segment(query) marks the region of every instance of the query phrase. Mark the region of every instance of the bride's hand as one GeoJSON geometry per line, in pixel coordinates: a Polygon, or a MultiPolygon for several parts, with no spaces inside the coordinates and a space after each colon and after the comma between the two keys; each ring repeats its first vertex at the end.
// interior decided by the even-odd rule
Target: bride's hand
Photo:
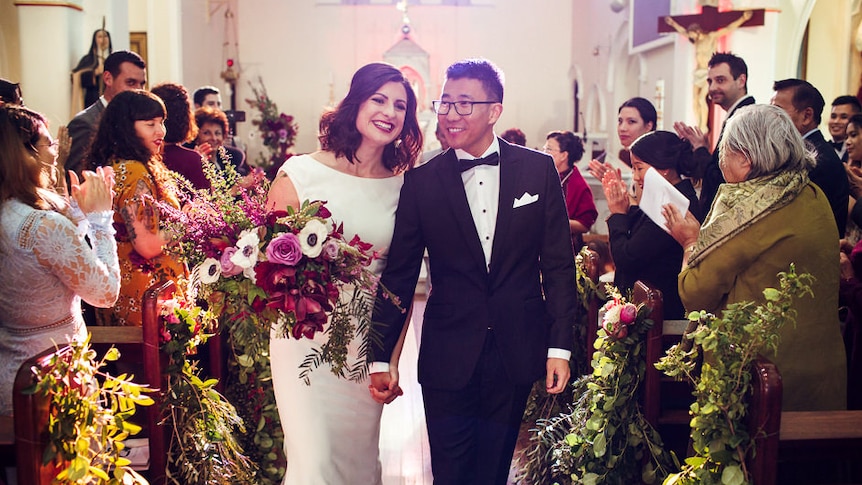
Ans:
{"type": "Polygon", "coordinates": [[[403,391],[398,384],[399,375],[396,366],[390,366],[389,372],[379,372],[370,374],[370,380],[369,389],[372,399],[381,404],[388,404],[395,400],[398,396],[403,395],[403,391]]]}

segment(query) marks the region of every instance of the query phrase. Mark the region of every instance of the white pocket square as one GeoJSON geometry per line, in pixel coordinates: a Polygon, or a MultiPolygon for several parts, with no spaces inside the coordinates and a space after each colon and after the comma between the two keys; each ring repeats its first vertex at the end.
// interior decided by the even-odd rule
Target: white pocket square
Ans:
{"type": "Polygon", "coordinates": [[[513,208],[517,208],[531,204],[539,200],[538,194],[534,195],[528,194],[530,193],[525,192],[520,198],[516,198],[513,203],[513,208]]]}

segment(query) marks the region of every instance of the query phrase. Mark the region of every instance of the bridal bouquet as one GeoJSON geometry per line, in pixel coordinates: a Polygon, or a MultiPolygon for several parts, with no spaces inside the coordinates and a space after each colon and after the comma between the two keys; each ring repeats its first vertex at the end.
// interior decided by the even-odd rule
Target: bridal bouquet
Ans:
{"type": "MultiPolygon", "coordinates": [[[[254,316],[259,325],[258,331],[269,335],[270,328],[275,328],[278,336],[289,338],[313,338],[317,332],[326,332],[328,336],[319,353],[309,361],[309,367],[325,363],[331,365],[333,373],[343,376],[347,362],[347,347],[355,335],[367,335],[370,328],[370,309],[377,286],[377,278],[367,267],[378,256],[357,236],[345,238],[342,224],[337,224],[323,201],[304,201],[298,211],[290,207],[283,211],[266,211],[267,183],[244,188],[236,184],[237,176],[229,170],[223,173],[208,165],[205,169],[212,186],[211,190],[196,190],[179,181],[182,211],[161,205],[162,227],[178,241],[170,249],[184,259],[191,269],[191,287],[197,298],[208,302],[210,310],[229,319],[254,316]],[[338,297],[352,290],[352,298],[338,297]]],[[[360,367],[358,362],[347,370],[352,378],[360,367]]]]}

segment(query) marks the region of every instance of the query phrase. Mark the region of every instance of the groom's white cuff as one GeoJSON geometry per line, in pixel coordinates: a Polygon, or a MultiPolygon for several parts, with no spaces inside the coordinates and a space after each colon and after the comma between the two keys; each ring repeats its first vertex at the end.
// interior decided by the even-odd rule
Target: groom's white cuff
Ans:
{"type": "Polygon", "coordinates": [[[558,358],[566,360],[570,360],[571,355],[571,351],[563,349],[555,348],[549,348],[547,358],[558,358]]]}
{"type": "Polygon", "coordinates": [[[372,362],[369,367],[369,374],[384,372],[389,372],[390,368],[390,364],[386,362],[372,362]]]}

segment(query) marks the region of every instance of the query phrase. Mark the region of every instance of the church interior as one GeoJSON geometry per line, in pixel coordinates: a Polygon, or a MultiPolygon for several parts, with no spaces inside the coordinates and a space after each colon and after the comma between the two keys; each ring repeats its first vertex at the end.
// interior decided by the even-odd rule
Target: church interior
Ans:
{"type": "MultiPolygon", "coordinates": [[[[527,147],[541,151],[549,131],[570,130],[584,142],[585,155],[576,163],[593,192],[598,216],[588,235],[607,241],[609,209],[599,181],[589,175],[589,161],[600,156],[632,179],[619,155],[623,147],[617,135],[618,109],[623,102],[636,96],[650,100],[657,110],[655,129],[673,131],[675,122],[702,126],[712,144],[716,143],[726,112],[710,102],[702,114],[697,98],[698,45],[665,21],[671,16],[685,27],[697,23],[709,34],[729,25],[747,11],[754,12],[750,20],[711,40],[713,51],[731,52],[744,59],[748,67],[748,92],[759,103],[769,103],[775,81],[793,77],[807,80],[821,92],[827,106],[819,129],[827,136],[830,101],[841,95],[862,96],[862,0],[131,0],[0,0],[0,78],[19,83],[27,106],[47,116],[53,136],[83,108],[70,76],[99,28],[110,32],[112,49],[136,51],[146,62],[147,89],[163,82],[181,83],[190,93],[204,85],[220,89],[223,109],[235,113],[235,142],[252,165],[270,156],[255,122],[261,114],[253,98],[262,92],[296,123],[297,132],[289,153],[299,155],[317,151],[320,114],[346,96],[353,73],[368,62],[385,61],[401,69],[414,88],[425,153],[441,147],[435,136],[438,121],[431,104],[440,97],[447,65],[464,58],[485,58],[494,62],[505,74],[505,100],[495,133],[514,127],[524,132],[527,147]]],[[[432,484],[431,465],[415,363],[402,370],[405,396],[384,409],[380,448],[384,485],[432,484]]],[[[402,359],[415,362],[425,302],[421,293],[413,307],[413,320],[402,359]]],[[[853,446],[862,455],[858,437],[853,446]]]]}

